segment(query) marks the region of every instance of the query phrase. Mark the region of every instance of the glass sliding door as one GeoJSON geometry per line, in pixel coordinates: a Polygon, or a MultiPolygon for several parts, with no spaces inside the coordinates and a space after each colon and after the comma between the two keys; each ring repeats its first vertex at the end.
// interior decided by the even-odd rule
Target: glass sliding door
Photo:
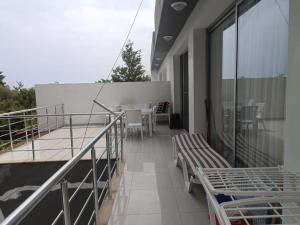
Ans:
{"type": "Polygon", "coordinates": [[[282,163],[283,157],[283,128],[285,117],[285,93],[288,53],[288,18],[289,0],[265,0],[261,1],[253,0],[249,0],[243,2],[238,8],[238,60],[237,83],[237,99],[236,142],[236,158],[238,166],[246,166],[250,167],[259,166],[275,166],[282,163]]]}
{"type": "Polygon", "coordinates": [[[209,140],[212,146],[220,153],[232,164],[234,164],[234,159],[235,115],[235,87],[236,65],[236,34],[235,15],[232,14],[216,28],[210,33],[210,119],[209,140]]]}
{"type": "Polygon", "coordinates": [[[228,15],[211,30],[209,36],[210,45],[209,102],[209,143],[228,160],[235,166],[240,167],[275,166],[282,164],[283,158],[284,139],[283,130],[285,118],[285,100],[288,52],[288,34],[289,0],[245,0],[237,4],[228,15]]]}

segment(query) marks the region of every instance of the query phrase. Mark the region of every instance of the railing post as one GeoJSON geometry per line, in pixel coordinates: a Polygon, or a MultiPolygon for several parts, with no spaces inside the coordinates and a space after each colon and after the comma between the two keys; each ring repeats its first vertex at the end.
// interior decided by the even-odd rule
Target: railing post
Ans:
{"type": "Polygon", "coordinates": [[[25,118],[26,114],[24,113],[23,113],[24,117],[24,121],[25,135],[27,145],[28,143],[28,136],[27,125],[26,116],[25,118]]]}
{"type": "Polygon", "coordinates": [[[91,150],[92,167],[93,173],[93,185],[94,199],[95,217],[95,223],[96,225],[101,224],[98,222],[100,222],[98,214],[99,207],[98,202],[98,193],[97,170],[96,158],[96,154],[94,146],[93,146],[91,150]]]}
{"type": "Polygon", "coordinates": [[[57,108],[55,104],[54,108],[55,112],[56,117],[55,115],[56,121],[56,130],[58,127],[58,123],[57,112],[57,108]]]}
{"type": "Polygon", "coordinates": [[[33,117],[31,120],[31,134],[32,148],[32,152],[33,160],[35,160],[35,150],[34,135],[34,130],[33,121],[33,117]]]}
{"type": "Polygon", "coordinates": [[[123,119],[124,118],[120,117],[120,131],[121,145],[121,161],[123,161],[123,144],[124,132],[123,119]]]}
{"type": "Polygon", "coordinates": [[[48,112],[48,108],[44,109],[46,110],[46,116],[47,114],[46,120],[48,121],[46,121],[48,129],[48,133],[50,133],[49,120],[48,112]]]}
{"type": "Polygon", "coordinates": [[[64,104],[62,104],[62,112],[63,116],[62,127],[64,127],[65,123],[64,109],[64,104]]]}
{"type": "Polygon", "coordinates": [[[68,184],[66,180],[63,180],[61,183],[61,188],[62,196],[63,206],[64,220],[64,224],[67,225],[71,225],[70,210],[69,200],[68,189],[68,184]]]}
{"type": "Polygon", "coordinates": [[[74,155],[74,150],[73,135],[73,130],[72,126],[73,128],[72,119],[72,115],[70,115],[69,118],[70,134],[70,138],[71,146],[71,152],[72,158],[74,155]]]}
{"type": "Polygon", "coordinates": [[[13,150],[13,141],[12,132],[10,118],[8,118],[8,126],[9,130],[10,144],[11,150],[13,150]]]}
{"type": "Polygon", "coordinates": [[[118,162],[119,158],[118,149],[118,133],[117,124],[117,120],[114,125],[114,129],[115,141],[115,148],[116,164],[116,173],[118,177],[119,175],[119,170],[118,166],[119,166],[118,162]]]}
{"type": "Polygon", "coordinates": [[[106,145],[107,157],[108,179],[108,195],[111,196],[111,158],[110,141],[110,135],[108,130],[106,133],[106,145]]]}
{"type": "Polygon", "coordinates": [[[38,137],[40,138],[41,137],[40,132],[39,118],[37,116],[37,125],[38,137]]]}

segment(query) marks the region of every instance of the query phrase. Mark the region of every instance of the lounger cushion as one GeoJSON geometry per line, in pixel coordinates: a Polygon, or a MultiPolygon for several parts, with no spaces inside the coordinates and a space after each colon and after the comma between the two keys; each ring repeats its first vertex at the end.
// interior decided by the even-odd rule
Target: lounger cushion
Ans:
{"type": "Polygon", "coordinates": [[[190,171],[195,172],[196,167],[207,168],[227,168],[231,167],[229,163],[219,154],[211,148],[202,135],[198,134],[181,134],[179,135],[175,135],[174,138],[175,143],[179,151],[182,155],[188,165],[190,171]]]}

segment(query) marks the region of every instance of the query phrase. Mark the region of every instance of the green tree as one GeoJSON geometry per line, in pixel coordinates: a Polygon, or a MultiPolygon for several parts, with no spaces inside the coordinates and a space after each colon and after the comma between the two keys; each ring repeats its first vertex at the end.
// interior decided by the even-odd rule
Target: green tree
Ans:
{"type": "Polygon", "coordinates": [[[109,79],[105,79],[101,78],[101,79],[95,82],[96,83],[110,83],[113,82],[109,79]]]}
{"type": "Polygon", "coordinates": [[[5,77],[3,73],[3,72],[0,71],[0,85],[2,86],[6,86],[6,83],[4,81],[5,77]]]}
{"type": "Polygon", "coordinates": [[[36,105],[35,92],[33,88],[25,88],[23,82],[21,81],[17,81],[17,85],[12,87],[14,88],[12,89],[6,84],[4,75],[1,71],[0,74],[0,113],[15,111],[19,110],[32,108],[36,107],[36,105]]]}
{"type": "Polygon", "coordinates": [[[23,90],[24,84],[22,81],[16,81],[17,85],[18,86],[13,86],[13,88],[17,91],[21,90],[22,88],[23,90]]]}
{"type": "Polygon", "coordinates": [[[134,42],[130,41],[125,45],[125,48],[122,53],[122,58],[124,62],[124,64],[125,65],[116,67],[113,71],[112,78],[112,82],[126,82],[145,81],[150,81],[150,76],[146,75],[144,67],[141,62],[141,50],[134,50],[133,47],[133,43],[134,42]]]}

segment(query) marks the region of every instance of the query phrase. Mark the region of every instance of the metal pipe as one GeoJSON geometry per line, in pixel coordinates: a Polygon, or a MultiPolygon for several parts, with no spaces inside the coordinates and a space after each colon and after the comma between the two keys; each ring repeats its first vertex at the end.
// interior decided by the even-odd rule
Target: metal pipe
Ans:
{"type": "Polygon", "coordinates": [[[84,212],[87,206],[90,201],[90,200],[93,195],[93,191],[91,191],[88,197],[87,198],[87,199],[81,209],[79,213],[78,214],[78,215],[73,224],[73,225],[77,225],[80,220],[80,219],[84,212]]]}
{"type": "Polygon", "coordinates": [[[118,151],[118,134],[117,123],[115,123],[114,127],[115,141],[114,139],[115,143],[115,147],[116,161],[116,173],[118,177],[119,175],[118,160],[119,160],[118,151]]]}
{"type": "Polygon", "coordinates": [[[70,160],[66,163],[54,174],[44,183],[32,194],[22,203],[10,214],[6,217],[4,221],[2,221],[1,225],[16,225],[20,223],[34,208],[34,207],[38,205],[51,190],[53,186],[60,182],[69,172],[82,158],[99,140],[101,138],[107,133],[109,129],[120,117],[124,115],[123,111],[117,118],[108,125],[88,144],[78,153],[70,160]]]}
{"type": "Polygon", "coordinates": [[[55,105],[49,105],[51,106],[46,106],[33,108],[29,109],[22,110],[6,113],[4,113],[0,114],[0,117],[4,116],[8,116],[16,114],[20,114],[28,112],[35,111],[39,109],[42,109],[47,108],[55,105]]]}
{"type": "Polygon", "coordinates": [[[123,118],[124,117],[120,117],[120,131],[121,145],[121,161],[123,161],[123,145],[124,133],[123,118]]]}
{"type": "Polygon", "coordinates": [[[106,134],[106,146],[107,158],[108,178],[108,195],[111,196],[111,159],[110,142],[110,135],[108,131],[106,134]]]}
{"type": "Polygon", "coordinates": [[[65,116],[64,109],[64,104],[62,104],[62,112],[63,116],[62,127],[64,127],[65,123],[65,118],[64,114],[65,116]]]}
{"type": "Polygon", "coordinates": [[[56,105],[54,108],[56,116],[55,118],[56,120],[56,130],[58,127],[58,121],[57,114],[57,110],[56,105]]]}
{"type": "Polygon", "coordinates": [[[48,129],[48,133],[50,133],[49,121],[48,112],[48,108],[46,108],[46,121],[48,129]]]}
{"type": "Polygon", "coordinates": [[[70,115],[69,119],[70,131],[70,135],[71,149],[71,155],[73,158],[74,154],[74,150],[73,135],[72,120],[72,116],[70,115]]]}
{"type": "Polygon", "coordinates": [[[98,202],[98,192],[97,171],[96,158],[96,154],[95,149],[96,148],[92,147],[91,152],[92,165],[93,175],[93,184],[94,200],[95,218],[95,224],[101,224],[98,222],[100,222],[98,214],[99,207],[98,202]]]}
{"type": "MultiPolygon", "coordinates": [[[[26,119],[24,117],[24,122],[25,134],[26,142],[28,145],[28,138],[27,125],[26,119]]],[[[25,117],[25,112],[23,114],[25,117]]]]}
{"type": "MultiPolygon", "coordinates": [[[[49,114],[51,113],[46,114],[30,115],[24,115],[26,116],[20,115],[13,115],[1,116],[0,114],[0,119],[6,119],[11,118],[9,119],[24,118],[42,117],[44,117],[49,116],[47,117],[64,116],[71,116],[69,115],[76,116],[86,116],[93,115],[91,116],[104,115],[108,115],[108,113],[106,112],[101,112],[97,113],[91,113],[93,114],[87,113],[77,113],[59,114],[49,114]]],[[[120,115],[121,113],[119,112],[115,112],[116,116],[120,115]]]]}
{"type": "Polygon", "coordinates": [[[114,112],[102,104],[96,100],[93,101],[93,102],[105,110],[109,112],[109,113],[114,115],[117,116],[117,113],[114,112]]]}
{"type": "Polygon", "coordinates": [[[63,180],[61,183],[62,200],[63,206],[64,222],[65,225],[71,225],[70,210],[68,190],[68,184],[66,180],[63,180]]]}
{"type": "Polygon", "coordinates": [[[10,141],[10,145],[12,151],[13,149],[13,140],[11,126],[10,119],[8,119],[8,125],[9,131],[10,141]]]}
{"type": "Polygon", "coordinates": [[[40,138],[41,137],[40,133],[40,129],[39,120],[37,117],[37,125],[38,137],[40,138]]]}
{"type": "Polygon", "coordinates": [[[33,160],[35,160],[35,148],[34,137],[34,133],[33,120],[31,122],[31,134],[32,148],[32,152],[33,160]]]}

